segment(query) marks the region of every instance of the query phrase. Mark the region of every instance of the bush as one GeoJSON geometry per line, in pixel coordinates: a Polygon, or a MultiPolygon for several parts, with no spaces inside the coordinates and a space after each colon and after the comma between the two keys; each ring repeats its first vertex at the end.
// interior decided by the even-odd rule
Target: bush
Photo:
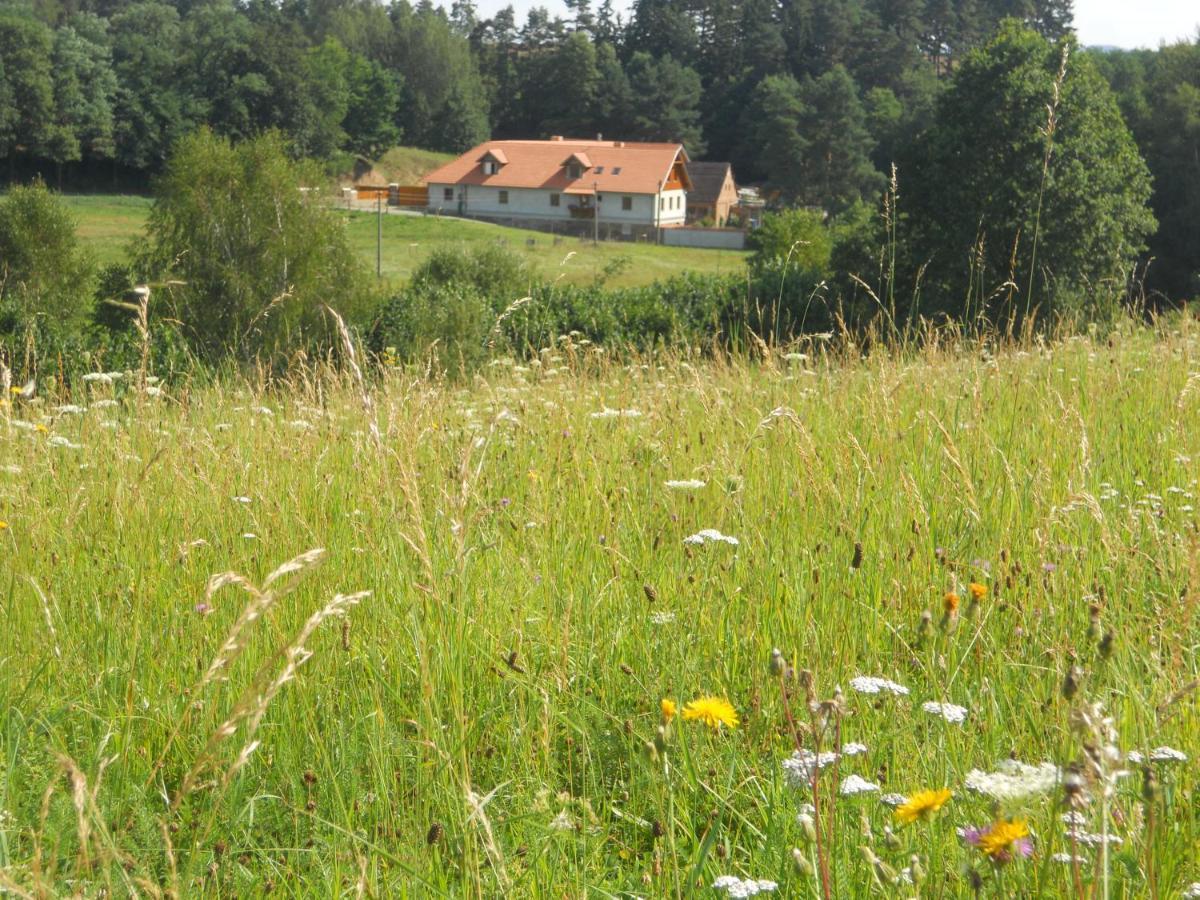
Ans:
{"type": "Polygon", "coordinates": [[[95,269],[90,255],[78,245],[74,222],[63,203],[40,182],[27,187],[16,187],[0,200],[0,341],[11,364],[23,372],[35,369],[38,356],[77,358],[81,347],[82,335],[91,306],[95,269]]]}
{"type": "Polygon", "coordinates": [[[272,133],[235,145],[203,128],[181,141],[156,184],[157,198],[148,224],[149,245],[137,261],[143,275],[183,282],[162,293],[172,316],[182,323],[183,333],[198,353],[211,361],[230,355],[242,360],[285,353],[327,341],[330,335],[322,304],[331,303],[350,321],[356,321],[370,294],[364,273],[349,248],[343,223],[305,185],[320,183],[319,173],[288,158],[281,136],[272,133]]]}

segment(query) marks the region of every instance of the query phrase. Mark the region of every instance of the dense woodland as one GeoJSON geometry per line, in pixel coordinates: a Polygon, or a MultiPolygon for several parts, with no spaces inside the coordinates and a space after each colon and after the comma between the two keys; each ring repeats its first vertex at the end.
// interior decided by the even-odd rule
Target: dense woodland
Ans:
{"type": "MultiPolygon", "coordinates": [[[[396,142],[455,152],[484,139],[560,134],[682,140],[693,158],[730,159],[741,182],[762,183],[778,204],[807,206],[845,217],[861,202],[877,210],[896,165],[900,215],[938,218],[951,201],[941,190],[953,182],[981,199],[987,178],[1017,178],[988,152],[1017,135],[1031,154],[1041,225],[1041,198],[1062,183],[1041,150],[1054,141],[1046,120],[1062,46],[1071,52],[1066,86],[1078,85],[1104,133],[1080,160],[1115,158],[1098,179],[1068,186],[1093,193],[1127,181],[1135,206],[1145,184],[1158,227],[1130,212],[1116,244],[1123,259],[1132,249],[1151,262],[1149,284],[1177,298],[1200,290],[1200,41],[1143,52],[1085,51],[1071,44],[1072,3],[1065,0],[636,0],[623,18],[610,1],[570,0],[567,20],[535,7],[521,23],[510,8],[482,19],[471,0],[456,0],[452,7],[369,0],[142,0],[0,0],[0,151],[10,181],[40,176],[54,187],[146,187],[180,137],[203,125],[234,141],[277,129],[293,155],[344,167],[350,155],[372,158],[396,142]],[[1015,20],[1046,40],[1036,85],[1005,78],[1021,61],[997,59],[994,75],[962,79],[963,62],[1015,20]],[[1096,73],[1106,77],[1153,181],[1148,181],[1123,142],[1124,125],[1107,114],[1111,99],[1096,73]],[[995,77],[1006,83],[1006,96],[995,95],[995,77]]],[[[993,240],[997,268],[1018,251],[993,240]]],[[[939,224],[917,225],[927,251],[939,224]]],[[[1015,54],[1027,62],[1036,49],[1027,44],[1015,54]]],[[[979,228],[969,215],[954,228],[979,228]]],[[[1013,195],[1029,202],[1028,183],[1013,195]]],[[[1076,201],[1074,214],[1096,213],[1076,201]]]]}

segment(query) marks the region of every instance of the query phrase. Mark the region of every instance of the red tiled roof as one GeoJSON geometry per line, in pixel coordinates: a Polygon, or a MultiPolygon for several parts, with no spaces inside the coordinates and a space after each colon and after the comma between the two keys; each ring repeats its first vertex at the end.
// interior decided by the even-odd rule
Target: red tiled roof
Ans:
{"type": "Polygon", "coordinates": [[[455,160],[428,174],[424,180],[430,184],[484,185],[501,188],[536,188],[564,191],[569,187],[594,187],[601,192],[655,194],[670,177],[676,158],[688,159],[682,144],[603,141],[566,139],[543,141],[491,141],[478,145],[455,160]],[[507,160],[495,175],[484,175],[480,163],[481,157],[489,154],[498,161],[507,160]],[[579,179],[570,180],[565,165],[571,159],[591,164],[579,179]]]}

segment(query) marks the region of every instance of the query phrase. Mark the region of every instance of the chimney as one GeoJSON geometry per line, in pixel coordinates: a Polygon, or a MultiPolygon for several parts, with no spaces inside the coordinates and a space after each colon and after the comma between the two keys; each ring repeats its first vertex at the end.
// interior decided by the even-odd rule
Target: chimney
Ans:
{"type": "Polygon", "coordinates": [[[564,139],[562,135],[552,135],[550,140],[556,142],[562,142],[564,139]]]}
{"type": "Polygon", "coordinates": [[[597,132],[596,137],[596,141],[598,142],[602,142],[603,140],[603,135],[601,132],[597,132]]]}

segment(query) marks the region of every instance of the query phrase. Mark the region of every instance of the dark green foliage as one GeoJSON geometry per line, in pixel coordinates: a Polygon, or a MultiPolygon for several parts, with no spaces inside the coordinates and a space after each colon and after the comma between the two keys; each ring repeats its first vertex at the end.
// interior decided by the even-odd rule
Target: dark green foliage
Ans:
{"type": "Polygon", "coordinates": [[[273,133],[235,145],[205,129],[183,140],[157,183],[157,196],[148,227],[148,244],[138,261],[144,275],[183,282],[166,290],[164,299],[197,353],[211,360],[231,355],[241,359],[284,353],[320,342],[328,333],[322,306],[328,302],[353,321],[366,297],[362,276],[348,246],[342,222],[312,193],[300,187],[319,183],[316,174],[288,160],[281,137],[273,133]]]}
{"type": "Polygon", "coordinates": [[[77,241],[75,223],[63,204],[40,182],[27,187],[16,187],[0,198],[0,305],[7,319],[1,331],[10,335],[14,329],[39,322],[52,329],[75,330],[85,321],[90,310],[95,264],[77,241]]]}
{"type": "Polygon", "coordinates": [[[1151,206],[1160,224],[1157,232],[1150,238],[1147,256],[1153,259],[1146,278],[1148,288],[1176,300],[1200,296],[1200,36],[1192,41],[1166,46],[1158,50],[1095,54],[1091,57],[1108,79],[1154,178],[1151,206]]]}
{"type": "Polygon", "coordinates": [[[51,59],[54,33],[40,22],[0,8],[0,156],[6,157],[38,155],[44,153],[51,139],[54,103],[54,86],[51,59]]]}
{"type": "Polygon", "coordinates": [[[1122,296],[1135,259],[1155,225],[1146,204],[1150,190],[1149,175],[1108,88],[1087,56],[1078,52],[1071,38],[1056,45],[1012,22],[987,47],[968,56],[939,102],[935,124],[915,146],[908,166],[901,166],[901,201],[913,224],[909,268],[927,266],[921,312],[1005,317],[1034,311],[1108,316],[1112,302],[1122,296]],[[1056,101],[1056,83],[1065,54],[1068,62],[1056,101]],[[1055,110],[1052,135],[1047,110],[1055,110]]]}

